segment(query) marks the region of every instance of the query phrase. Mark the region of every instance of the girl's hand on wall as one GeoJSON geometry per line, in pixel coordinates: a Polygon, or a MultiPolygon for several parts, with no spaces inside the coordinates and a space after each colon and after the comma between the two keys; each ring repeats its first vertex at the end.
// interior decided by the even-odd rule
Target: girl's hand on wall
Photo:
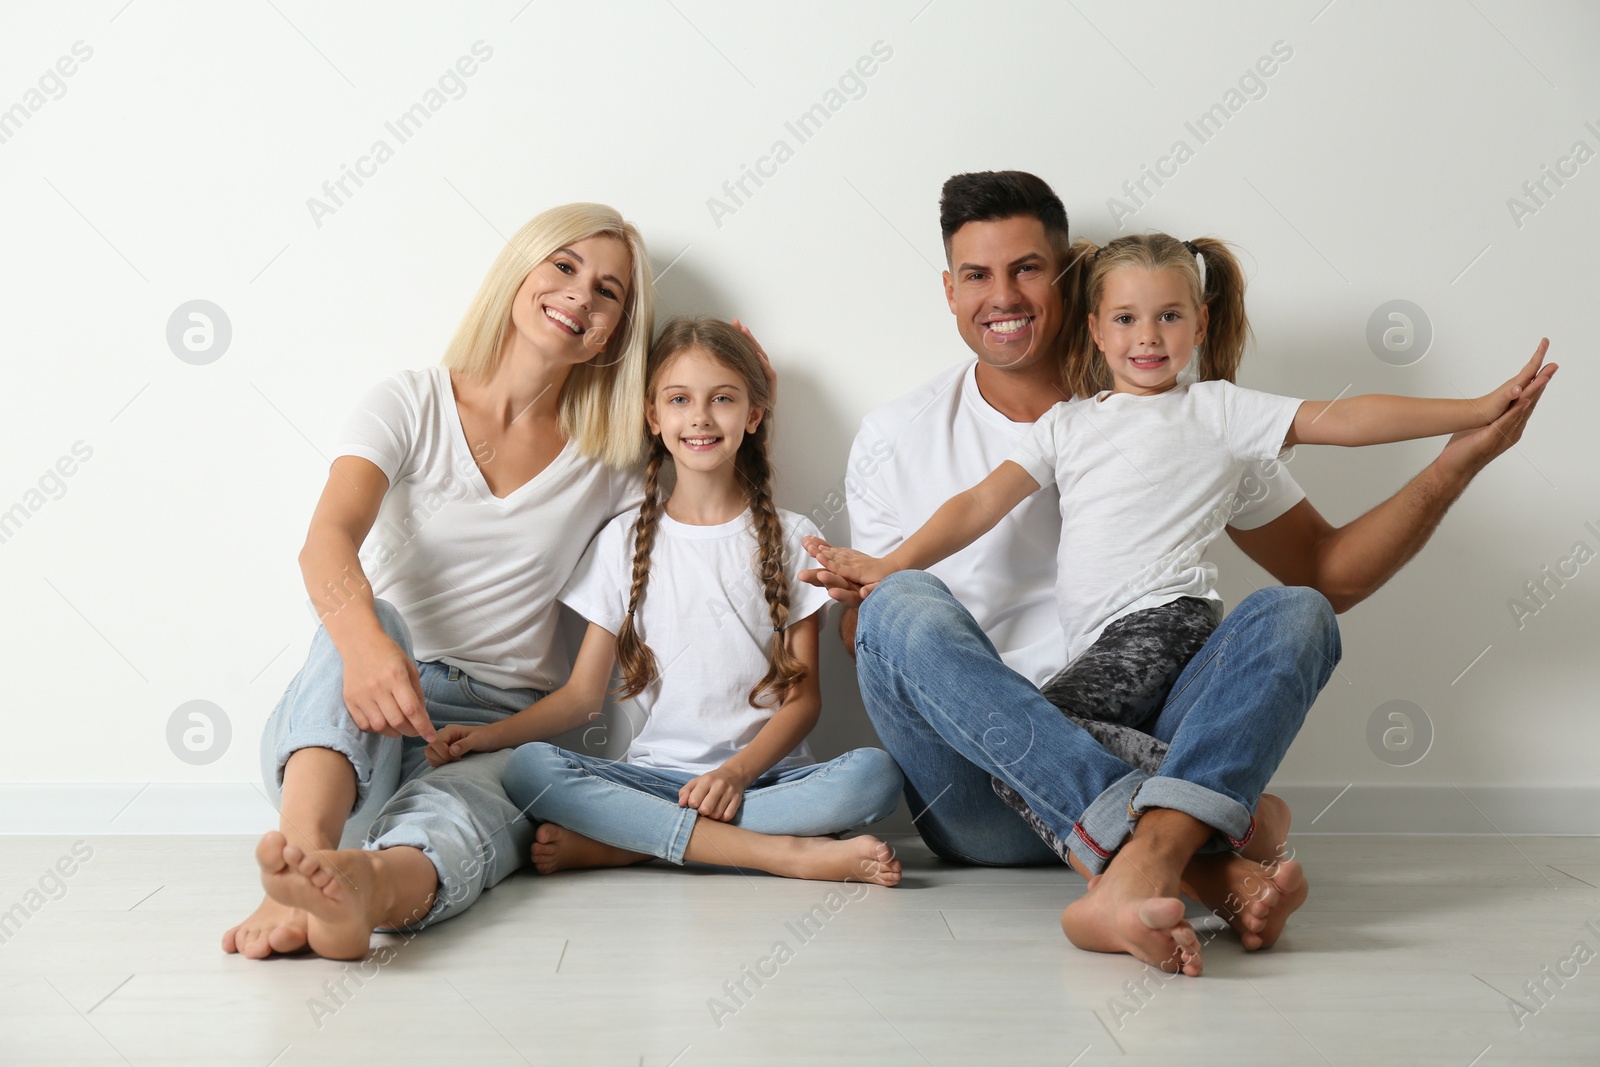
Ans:
{"type": "Polygon", "coordinates": [[[749,783],[740,775],[724,766],[692,779],[681,788],[679,796],[679,806],[695,808],[702,816],[725,822],[731,820],[741,804],[743,793],[749,783]]]}
{"type": "Polygon", "coordinates": [[[483,732],[483,726],[451,724],[440,729],[425,751],[426,758],[430,765],[436,767],[458,760],[468,753],[478,751],[492,751],[496,748],[490,735],[483,732]]]}
{"type": "Polygon", "coordinates": [[[435,737],[435,730],[427,712],[418,671],[414,662],[390,637],[381,634],[342,651],[344,704],[358,728],[392,737],[419,736],[431,742],[435,737]]]}

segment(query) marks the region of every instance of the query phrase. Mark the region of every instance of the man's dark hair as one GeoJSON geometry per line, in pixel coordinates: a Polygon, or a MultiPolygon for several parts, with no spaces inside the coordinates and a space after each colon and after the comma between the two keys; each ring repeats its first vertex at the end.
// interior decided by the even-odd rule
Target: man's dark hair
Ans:
{"type": "Polygon", "coordinates": [[[1068,217],[1061,200],[1044,180],[1030,173],[1019,171],[987,171],[955,175],[944,183],[940,200],[940,223],[945,251],[948,259],[953,235],[962,226],[970,222],[997,221],[1017,217],[1031,217],[1040,221],[1058,256],[1063,256],[1069,244],[1068,217]]]}

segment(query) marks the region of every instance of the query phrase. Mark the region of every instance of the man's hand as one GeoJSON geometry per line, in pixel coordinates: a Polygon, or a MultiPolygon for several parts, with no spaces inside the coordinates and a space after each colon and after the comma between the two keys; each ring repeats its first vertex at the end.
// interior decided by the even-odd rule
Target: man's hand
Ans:
{"type": "Polygon", "coordinates": [[[702,816],[725,822],[731,820],[741,804],[743,793],[750,783],[743,776],[725,765],[692,779],[681,788],[678,801],[681,807],[695,808],[702,816]]]}
{"type": "Polygon", "coordinates": [[[1542,339],[1534,354],[1518,375],[1490,397],[1496,396],[1514,387],[1519,387],[1515,398],[1490,424],[1454,434],[1435,462],[1443,472],[1463,485],[1492,461],[1519,441],[1528,420],[1544,389],[1558,368],[1556,364],[1541,367],[1548,345],[1548,339],[1542,339]]]}
{"type": "Polygon", "coordinates": [[[493,742],[492,734],[485,732],[485,727],[480,725],[450,724],[439,730],[436,737],[425,750],[426,759],[431,766],[436,767],[458,760],[468,753],[479,751],[493,751],[501,747],[493,742]]]}

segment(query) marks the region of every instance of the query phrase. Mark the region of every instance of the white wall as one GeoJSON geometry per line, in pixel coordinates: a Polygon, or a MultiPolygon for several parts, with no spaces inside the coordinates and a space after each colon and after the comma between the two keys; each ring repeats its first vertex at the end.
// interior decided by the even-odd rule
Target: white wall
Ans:
{"type": "MultiPolygon", "coordinates": [[[[312,628],[294,561],[339,423],[364,386],[393,369],[433,364],[504,235],[542,208],[580,198],[617,204],[649,238],[664,310],[739,315],[754,326],[782,372],[781,503],[827,518],[862,413],[966,355],[941,298],[935,200],[954,172],[1015,166],[1046,176],[1066,200],[1076,233],[1103,239],[1123,228],[1222,235],[1246,249],[1257,338],[1241,379],[1250,386],[1323,398],[1344,390],[1475,395],[1504,380],[1545,333],[1562,370],[1522,444],[1481,476],[1419,560],[1344,621],[1345,659],[1278,777],[1302,798],[1332,798],[1344,784],[1557,788],[1595,783],[1594,634],[1600,563],[1586,566],[1520,627],[1507,601],[1580,542],[1600,551],[1591,331],[1600,250],[1600,162],[1586,162],[1536,210],[1514,214],[1507,200],[1575,150],[1600,151],[1600,13],[1591,5],[1331,3],[1184,4],[901,2],[761,5],[706,2],[320,5],[297,0],[225,5],[109,0],[0,14],[0,109],[20,103],[0,146],[0,195],[4,202],[0,505],[29,511],[0,545],[8,662],[0,779],[9,782],[253,782],[259,726],[301,660],[312,628]],[[1436,334],[1427,358],[1404,368],[1380,362],[1364,340],[1369,315],[1392,298],[1419,304],[1436,334]],[[209,366],[180,362],[165,340],[168,316],[194,298],[215,302],[233,324],[231,347],[209,366]],[[192,767],[169,751],[166,728],[174,708],[197,698],[222,707],[234,736],[220,759],[192,767]],[[1420,763],[1390,767],[1368,746],[1368,717],[1393,699],[1422,707],[1435,735],[1420,763]],[[385,129],[480,40],[493,53],[408,143],[385,129]],[[1205,144],[1186,128],[1275,47],[1291,53],[1205,144]],[[1132,216],[1117,220],[1107,199],[1183,138],[1195,152],[1132,216]],[[874,49],[888,56],[805,144],[786,128],[874,49]],[[346,202],[315,220],[307,202],[382,138],[396,151],[346,202]],[[707,204],[781,138],[794,154],[731,215],[707,204]],[[27,496],[77,441],[92,452],[54,495],[27,496]],[[93,53],[67,79],[26,94],[79,41],[93,53]]],[[[1324,515],[1342,523],[1390,493],[1438,451],[1434,442],[1339,453],[1302,449],[1292,467],[1324,515]]],[[[868,737],[850,674],[830,650],[823,751],[868,737]]],[[[1230,549],[1218,553],[1231,603],[1267,578],[1230,549]]]]}

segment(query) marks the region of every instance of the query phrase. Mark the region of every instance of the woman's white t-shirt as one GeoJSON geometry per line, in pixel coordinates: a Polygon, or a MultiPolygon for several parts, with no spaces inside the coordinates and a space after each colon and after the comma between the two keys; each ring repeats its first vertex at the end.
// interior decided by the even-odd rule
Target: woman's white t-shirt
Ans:
{"type": "Polygon", "coordinates": [[[416,660],[458,666],[473,678],[498,687],[552,690],[566,683],[574,656],[556,599],[590,540],[607,521],[640,501],[642,483],[637,472],[621,472],[580,453],[571,441],[543,471],[502,499],[490,493],[465,438],[447,368],[398,372],[369,389],[346,425],[334,454],[360,457],[377,465],[389,481],[377,518],[360,551],[361,564],[375,594],[396,606],[410,630],[416,660]]]}
{"type": "MultiPolygon", "coordinates": [[[[647,582],[635,615],[635,630],[654,653],[659,676],[634,699],[646,720],[627,751],[626,762],[699,774],[718,768],[747,745],[771,717],[777,706],[752,707],[748,695],[769,669],[773,628],[766,598],[756,570],[759,547],[749,510],[730,522],[711,526],[688,525],[661,514],[651,552],[647,582]]],[[[615,635],[626,617],[632,580],[635,510],[613,519],[595,538],[560,596],[562,603],[615,635]]],[[[807,518],[779,509],[785,537],[785,564],[789,577],[789,626],[823,610],[831,602],[826,592],[794,577],[810,563],[799,542],[819,531],[807,518]]],[[[815,762],[805,741],[771,769],[780,770],[815,762]]]]}
{"type": "Polygon", "coordinates": [[[1069,662],[1090,646],[1108,624],[1131,613],[1190,597],[1216,600],[1216,567],[1202,559],[1205,549],[1235,517],[1241,476],[1249,466],[1276,459],[1302,401],[1209,380],[1149,396],[1112,393],[1056,404],[1036,422],[1010,457],[1044,487],[1054,487],[1059,495],[1061,533],[1057,555],[1056,599],[1069,662]]]}

